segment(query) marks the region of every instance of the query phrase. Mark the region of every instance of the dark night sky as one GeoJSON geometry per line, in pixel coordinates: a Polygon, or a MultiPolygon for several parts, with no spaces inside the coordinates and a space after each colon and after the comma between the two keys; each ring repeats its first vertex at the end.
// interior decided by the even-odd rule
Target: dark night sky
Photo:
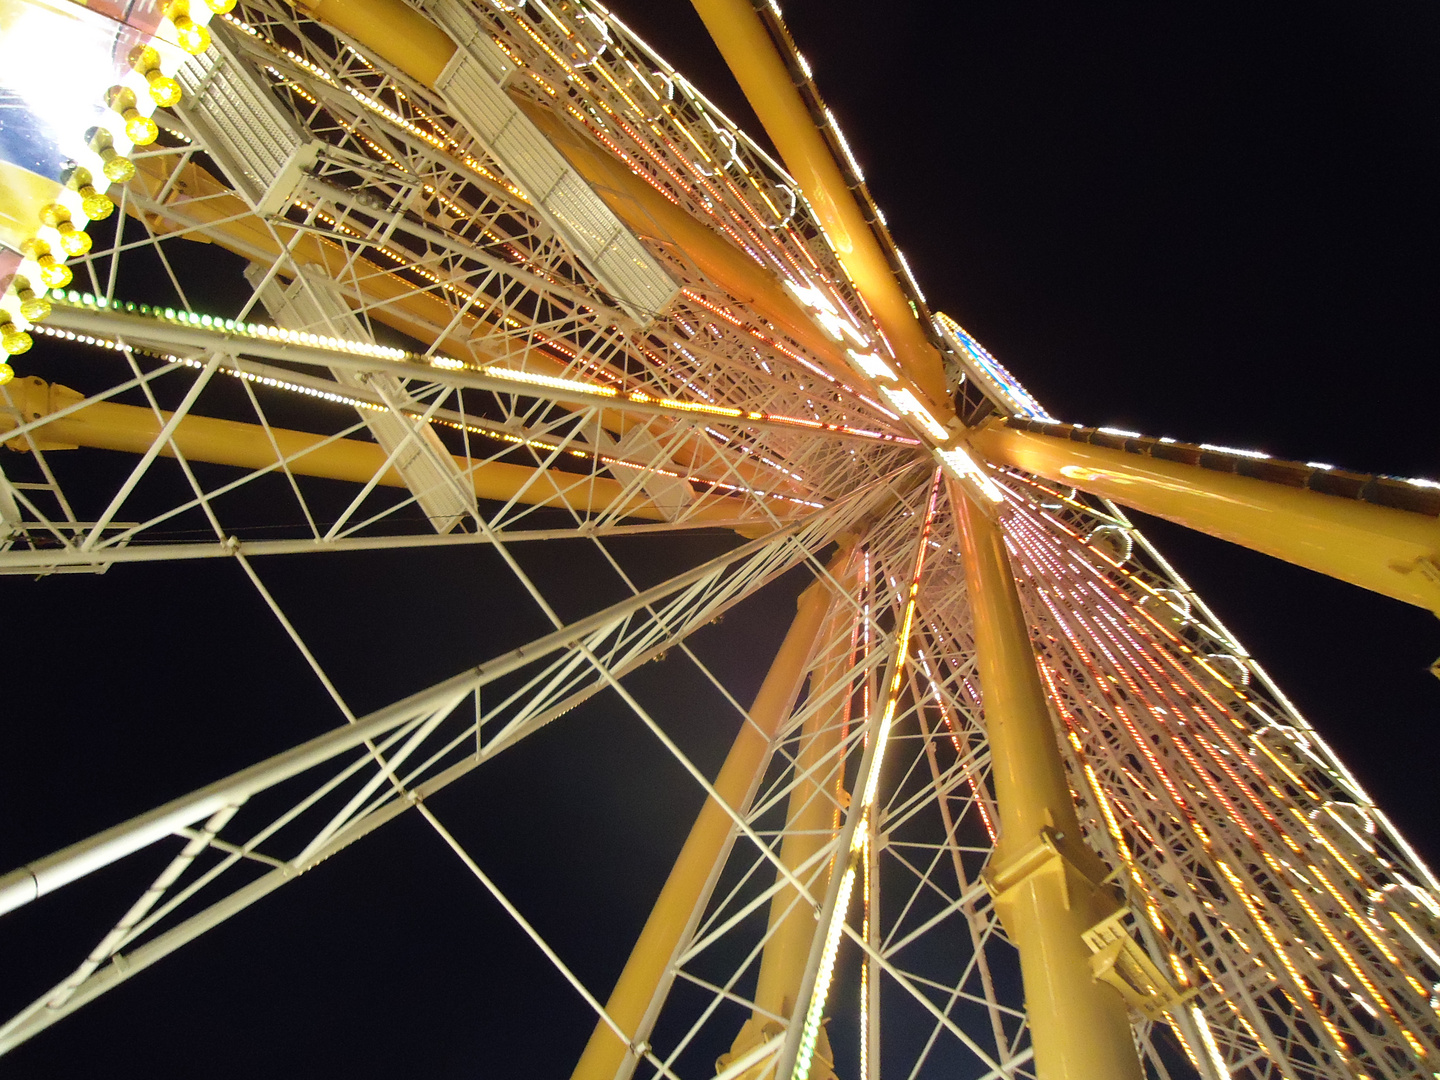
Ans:
{"type": "MultiPolygon", "coordinates": [[[[1440,477],[1433,413],[1440,396],[1440,210],[1440,12],[1431,4],[886,4],[789,0],[783,10],[931,302],[973,331],[1057,416],[1389,473],[1440,477]]],[[[585,1010],[419,822],[405,819],[25,1047],[7,1061],[7,1076],[203,1076],[566,1075],[585,1032],[585,1010]]],[[[233,567],[117,568],[103,578],[0,583],[22,626],[7,644],[10,672],[52,671],[63,656],[62,676],[16,678],[6,695],[18,724],[0,792],[0,861],[12,866],[334,725],[336,718],[233,567]]],[[[435,805],[503,886],[512,890],[602,998],[699,799],[623,713],[581,710],[435,805]]],[[[1434,616],[1158,522],[1149,533],[1359,775],[1423,853],[1440,860],[1433,775],[1440,753],[1440,684],[1424,670],[1440,651],[1434,616]]],[[[261,569],[360,707],[373,706],[543,631],[537,616],[486,555],[450,559],[276,564],[261,569]],[[382,649],[353,592],[356,579],[374,584],[405,612],[382,649]]],[[[757,129],[688,4],[616,0],[619,15],[736,118],[757,129]]],[[[28,970],[67,921],[91,919],[67,960],[90,948],[115,904],[62,895],[26,914],[8,971],[28,970]]],[[[751,633],[701,642],[747,700],[784,625],[787,598],[757,608],[751,633]]],[[[700,690],[648,669],[634,681],[655,709],[706,716],[700,690]]],[[[561,596],[588,597],[604,570],[581,559],[543,567],[561,596]]],[[[682,739],[712,769],[730,734],[681,726],[682,739]]],[[[637,544],[625,557],[658,575],[665,556],[637,544]]]]}
{"type": "MultiPolygon", "coordinates": [[[[1367,471],[1440,478],[1440,444],[1432,417],[1440,380],[1440,11],[1428,3],[1215,5],[787,1],[781,9],[931,305],[966,325],[1060,419],[1248,448],[1367,471]]],[[[1440,763],[1440,683],[1425,669],[1440,653],[1440,625],[1432,615],[1159,521],[1145,522],[1149,535],[1320,730],[1430,861],[1440,861],[1435,785],[1423,779],[1440,763]]],[[[618,12],[751,132],[760,129],[694,16],[684,5],[626,3],[618,12]]]]}

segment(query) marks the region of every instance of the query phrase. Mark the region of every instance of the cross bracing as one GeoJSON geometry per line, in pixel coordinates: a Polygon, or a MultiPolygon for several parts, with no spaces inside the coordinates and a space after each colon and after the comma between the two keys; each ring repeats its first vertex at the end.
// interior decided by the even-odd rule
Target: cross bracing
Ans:
{"type": "MultiPolygon", "coordinates": [[[[463,100],[289,5],[255,2],[217,20],[217,49],[123,194],[114,233],[72,264],[78,280],[37,333],[39,362],[6,388],[6,442],[0,570],[17,575],[108,571],[120,563],[211,558],[235,560],[336,708],[341,727],[0,878],[9,909],[40,902],[114,862],[165,853],[153,880],[111,924],[84,928],[39,995],[0,1029],[4,1048],[16,1046],[223,922],[414,808],[584,1001],[599,1038],[622,1050],[611,1075],[763,1077],[794,1067],[808,1010],[849,1017],[802,1051],[839,1076],[838,1039],[856,1042],[864,1076],[1036,1076],[1016,947],[991,895],[1000,814],[956,500],[918,432],[847,357],[846,345],[882,332],[796,181],[603,8],[578,4],[421,5],[493,75],[499,92],[566,170],[551,191],[533,191],[536,161],[474,130],[463,100]],[[452,782],[479,783],[507,748],[602,695],[631,710],[724,815],[726,835],[633,1022],[552,947],[425,801],[452,782]],[[468,544],[495,550],[554,631],[383,708],[357,715],[265,582],[259,556],[468,544]],[[798,565],[814,577],[824,608],[750,786],[724,795],[624,682],[642,663],[695,664],[747,726],[761,725],[685,643],[693,633],[798,565]],[[568,622],[519,553],[539,542],[595,546],[624,583],[630,598],[568,622]],[[611,538],[702,530],[739,534],[729,553],[643,590],[605,546],[611,538]],[[234,132],[207,112],[207,87],[221,79],[305,153],[303,167],[247,179],[234,132]],[[224,310],[192,304],[173,254],[197,241],[224,251],[237,272],[224,310]],[[666,297],[648,310],[608,258],[623,247],[666,297]],[[780,281],[823,295],[850,329],[813,322],[780,281]],[[142,305],[131,284],[146,274],[172,289],[164,306],[142,305]],[[780,993],[772,965],[788,948],[804,994],[780,993]],[[124,469],[88,476],[72,459],[126,453],[124,469]],[[629,176],[630,217],[596,193],[629,176]],[[592,245],[578,207],[613,232],[592,245]]],[[[1425,1075],[1440,1046],[1437,882],[1315,732],[1116,505],[1011,466],[988,473],[1074,804],[1118,906],[1111,927],[1164,978],[1153,1009],[1131,1002],[1132,1033],[1150,1075],[1317,1077],[1425,1075]]]]}

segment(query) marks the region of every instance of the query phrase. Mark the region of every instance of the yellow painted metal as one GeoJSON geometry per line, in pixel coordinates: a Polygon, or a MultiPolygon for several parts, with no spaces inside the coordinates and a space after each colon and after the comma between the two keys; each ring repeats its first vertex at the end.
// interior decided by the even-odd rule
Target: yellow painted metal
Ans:
{"type": "MultiPolygon", "coordinates": [[[[788,798],[786,830],[779,855],[784,866],[808,885],[812,896],[823,897],[831,871],[831,861],[803,869],[830,841],[840,825],[834,798],[840,778],[840,748],[849,697],[844,685],[850,669],[848,628],[854,623],[854,610],[848,606],[837,606],[820,640],[831,643],[832,650],[812,680],[811,698],[823,702],[803,723],[795,767],[797,781],[788,798]]],[[[754,1000],[756,1008],[732,1044],[731,1052],[716,1063],[723,1067],[784,1030],[773,1018],[793,1015],[817,925],[814,908],[800,900],[794,886],[785,885],[772,897],[769,913],[769,936],[761,957],[754,1000]]],[[[822,1027],[811,1078],[821,1080],[831,1071],[832,1055],[822,1027]]],[[[763,1063],[746,1076],[763,1073],[763,1063]]],[[[853,582],[853,573],[842,580],[853,582]]]]}
{"type": "MultiPolygon", "coordinates": [[[[491,317],[479,318],[472,309],[456,316],[456,308],[432,291],[419,289],[399,275],[342,249],[338,244],[279,221],[267,222],[249,213],[249,208],[229,187],[192,161],[181,166],[175,182],[170,183],[174,162],[159,156],[140,159],[132,186],[154,198],[168,188],[179,211],[202,231],[185,233],[187,238],[214,243],[261,264],[280,258],[282,278],[292,272],[286,263],[307,267],[355,289],[363,299],[367,317],[423,342],[435,344],[441,355],[465,356],[469,341],[501,329],[491,317]]],[[[700,436],[686,435],[677,440],[666,438],[671,459],[703,476],[717,476],[713,447],[700,436]]],[[[537,349],[526,348],[518,357],[492,357],[540,374],[563,376],[569,373],[566,365],[537,349]]],[[[667,423],[649,418],[631,419],[616,408],[605,411],[603,425],[620,436],[634,426],[664,427],[667,423]]],[[[722,472],[733,472],[758,486],[775,487],[775,472],[741,461],[726,464],[722,472]]],[[[156,214],[140,212],[131,201],[128,209],[157,233],[173,232],[177,226],[156,214]]],[[[504,327],[506,338],[528,318],[524,312],[508,306],[503,315],[511,324],[504,327]]]]}
{"type": "MultiPolygon", "coordinates": [[[[334,242],[281,221],[268,222],[250,213],[250,208],[231,188],[192,160],[178,167],[176,159],[161,155],[139,159],[132,188],[154,200],[167,191],[165,207],[186,224],[185,238],[213,242],[261,265],[280,259],[282,276],[294,266],[305,266],[361,293],[368,317],[434,346],[444,355],[462,355],[469,338],[488,332],[491,326],[470,311],[455,319],[455,308],[464,297],[452,304],[432,290],[423,290],[389,270],[347,251],[334,242]]],[[[175,232],[183,227],[157,213],[143,213],[131,202],[127,208],[161,235],[175,232]]],[[[564,374],[564,365],[533,350],[525,359],[530,369],[546,374],[564,374]]],[[[525,315],[506,311],[508,317],[520,320],[525,315]]]]}
{"type": "MultiPolygon", "coordinates": [[[[731,835],[732,819],[714,799],[707,799],[694,823],[605,1007],[621,1029],[632,1033],[639,1028],[667,974],[681,940],[700,913],[696,910],[718,872],[731,835]]],[[[837,599],[823,578],[812,584],[800,597],[797,614],[750,709],[751,723],[743,724],[714,784],[715,792],[732,807],[744,807],[759,784],[770,757],[771,743],[790,713],[803,684],[808,664],[837,599]]],[[[611,1080],[626,1061],[628,1050],[607,1024],[598,1023],[572,1075],[572,1080],[611,1080]]],[[[847,545],[830,561],[830,573],[842,580],[853,549],[847,545]]]]}
{"type": "Polygon", "coordinates": [[[1099,884],[1105,874],[1103,864],[1083,843],[1063,765],[1000,528],[951,481],[948,494],[959,521],[1001,833],[985,877],[1007,932],[1019,951],[1037,1075],[1042,1080],[1140,1080],[1142,1072],[1131,1035],[1125,1001],[1113,987],[1096,981],[1083,933],[1118,910],[1118,899],[1099,884]]]}
{"type": "MultiPolygon", "coordinates": [[[[284,457],[300,454],[287,465],[292,473],[365,484],[383,467],[387,453],[376,443],[345,438],[325,444],[326,436],[313,433],[258,425],[188,414],[174,429],[173,440],[187,460],[257,470],[276,465],[276,447],[284,457]]],[[[493,461],[471,470],[463,458],[454,459],[463,474],[467,470],[477,498],[571,508],[589,513],[607,512],[651,520],[666,520],[664,514],[643,495],[626,496],[624,486],[611,478],[539,470],[526,466],[493,461]]],[[[110,402],[98,402],[37,428],[34,438],[41,450],[87,447],[143,454],[152,445],[169,413],[110,402]]],[[[5,388],[21,418],[0,411],[0,441],[22,421],[34,420],[84,400],[79,392],[32,377],[14,380],[5,388]]],[[[739,500],[721,499],[695,509],[694,521],[733,521],[744,507],[739,500]]],[[[406,487],[402,477],[392,467],[379,480],[382,486],[406,487]]],[[[13,450],[28,450],[30,436],[21,436],[6,443],[13,450]]],[[[168,446],[161,454],[174,456],[168,446]]]]}
{"type": "Polygon", "coordinates": [[[1420,514],[1171,461],[1009,428],[996,422],[969,433],[975,451],[992,462],[1015,467],[1412,604],[1440,612],[1440,520],[1420,514]]]}
{"type": "Polygon", "coordinates": [[[902,371],[920,388],[943,421],[951,413],[941,359],[916,317],[858,203],[850,191],[830,149],[800,95],[751,0],[691,0],[769,136],[815,212],[834,250],[897,354],[902,371]]]}
{"type": "MultiPolygon", "coordinates": [[[[670,201],[608,153],[575,135],[563,121],[532,101],[517,95],[515,100],[607,204],[644,241],[696,266],[704,275],[732,296],[740,297],[766,320],[818,357],[837,378],[854,381],[842,351],[814,323],[801,306],[784,290],[779,277],[670,201]]],[[[431,88],[453,55],[456,45],[445,33],[400,0],[290,0],[307,13],[345,33],[382,58],[431,88]]],[[[944,401],[942,371],[938,401],[944,401]]],[[[911,326],[919,328],[906,306],[911,326]]]]}
{"type": "Polygon", "coordinates": [[[455,52],[456,44],[444,31],[401,0],[291,0],[303,11],[317,20],[342,32],[422,84],[432,87],[455,52]]]}
{"type": "Polygon", "coordinates": [[[821,361],[834,376],[848,383],[856,381],[840,347],[826,336],[801,305],[784,288],[781,279],[710,228],[665,197],[616,158],[578,136],[551,111],[519,97],[516,102],[614,212],[643,240],[665,253],[695,267],[706,278],[732,296],[742,299],[746,305],[821,361]]]}

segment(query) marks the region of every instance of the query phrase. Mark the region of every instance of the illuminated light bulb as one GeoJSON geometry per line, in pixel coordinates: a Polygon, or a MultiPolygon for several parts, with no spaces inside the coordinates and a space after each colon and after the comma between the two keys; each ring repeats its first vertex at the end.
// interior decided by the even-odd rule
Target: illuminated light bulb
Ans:
{"type": "Polygon", "coordinates": [[[212,42],[208,29],[192,20],[189,15],[189,6],[186,0],[173,0],[165,9],[167,16],[176,27],[178,44],[187,52],[194,55],[204,52],[212,42]]]}
{"type": "Polygon", "coordinates": [[[228,13],[234,9],[236,5],[236,0],[205,0],[207,6],[214,14],[221,15],[228,13]]]}
{"type": "Polygon", "coordinates": [[[14,379],[14,370],[8,363],[0,362],[0,386],[7,384],[14,379]]]}
{"type": "Polygon", "coordinates": [[[41,280],[50,288],[62,288],[70,284],[73,279],[73,275],[69,268],[55,260],[48,244],[44,241],[37,238],[23,242],[21,246],[22,253],[33,259],[40,267],[41,280]]]}
{"type": "Polygon", "coordinates": [[[70,256],[80,256],[88,253],[91,248],[91,238],[84,232],[76,228],[71,219],[70,210],[56,202],[43,207],[39,215],[42,222],[46,225],[54,228],[60,233],[62,249],[70,256]]]}
{"type": "Polygon", "coordinates": [[[126,133],[136,145],[148,145],[154,142],[158,137],[158,127],[152,119],[143,116],[134,109],[128,109],[122,114],[126,122],[125,127],[126,133]]]}
{"type": "Polygon", "coordinates": [[[107,105],[125,120],[125,134],[137,145],[148,145],[154,142],[158,136],[158,128],[152,119],[141,114],[136,107],[137,101],[134,91],[128,87],[116,85],[107,92],[106,99],[107,105]]]}
{"type": "Polygon", "coordinates": [[[105,220],[115,209],[115,203],[106,195],[96,190],[93,184],[93,177],[89,170],[81,166],[75,166],[66,178],[66,185],[80,194],[83,212],[92,220],[105,220]]]}
{"type": "Polygon", "coordinates": [[[136,172],[136,168],[133,162],[122,156],[111,146],[107,146],[97,151],[103,162],[102,170],[107,179],[115,183],[124,183],[133,178],[136,172]]]}
{"type": "Polygon", "coordinates": [[[109,217],[115,210],[115,204],[108,196],[97,191],[93,186],[85,185],[77,189],[82,199],[82,208],[87,216],[94,220],[103,220],[109,217]]]}
{"type": "Polygon", "coordinates": [[[183,96],[183,91],[178,81],[162,72],[157,68],[146,72],[144,76],[147,82],[151,99],[158,107],[169,108],[179,103],[183,96]]]}
{"type": "Polygon", "coordinates": [[[133,49],[128,57],[132,68],[146,79],[150,97],[158,107],[167,108],[175,105],[182,99],[182,90],[178,82],[161,71],[161,55],[152,45],[140,45],[133,49]]]}
{"type": "Polygon", "coordinates": [[[88,144],[101,159],[103,175],[113,183],[125,183],[134,177],[136,169],[133,163],[119,153],[114,147],[112,134],[104,128],[95,127],[90,129],[86,135],[88,144]]]}
{"type": "Polygon", "coordinates": [[[42,295],[37,295],[33,290],[28,279],[18,275],[13,282],[20,302],[20,314],[31,323],[41,322],[50,315],[52,308],[51,302],[42,295]]]}
{"type": "Polygon", "coordinates": [[[10,355],[18,355],[27,351],[32,347],[33,341],[30,335],[22,331],[9,320],[9,316],[0,314],[0,346],[10,355]]]}

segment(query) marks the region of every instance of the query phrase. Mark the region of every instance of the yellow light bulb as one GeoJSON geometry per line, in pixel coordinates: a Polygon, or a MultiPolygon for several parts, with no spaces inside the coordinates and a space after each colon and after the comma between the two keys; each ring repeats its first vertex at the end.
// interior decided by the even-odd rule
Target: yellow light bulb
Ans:
{"type": "Polygon", "coordinates": [[[105,102],[112,109],[122,114],[128,109],[134,108],[136,104],[136,94],[130,87],[122,85],[114,85],[105,93],[105,102]]]}
{"type": "Polygon", "coordinates": [[[179,103],[183,94],[180,84],[174,79],[164,74],[157,68],[144,73],[148,84],[150,97],[158,107],[169,108],[179,103]]]}
{"type": "Polygon", "coordinates": [[[71,223],[71,213],[66,207],[58,203],[51,203],[42,207],[39,213],[40,220],[46,225],[59,228],[61,225],[71,223]]]}
{"type": "Polygon", "coordinates": [[[126,183],[135,176],[136,168],[133,162],[119,154],[112,146],[108,146],[98,151],[103,163],[102,170],[107,179],[114,183],[126,183]]]}
{"type": "Polygon", "coordinates": [[[41,279],[50,288],[63,288],[72,282],[73,275],[68,268],[54,259],[50,252],[50,247],[45,241],[38,238],[31,238],[21,244],[21,253],[33,259],[41,267],[41,279]]]}
{"type": "Polygon", "coordinates": [[[128,137],[137,145],[148,145],[154,142],[158,137],[158,128],[153,120],[140,114],[137,110],[131,108],[125,110],[122,114],[125,120],[125,130],[128,137]]]}
{"type": "Polygon", "coordinates": [[[129,54],[128,59],[131,66],[134,70],[143,74],[160,66],[161,58],[159,51],[152,45],[142,44],[134,47],[129,54]]]}
{"type": "Polygon", "coordinates": [[[52,306],[50,301],[43,296],[38,296],[31,287],[29,280],[22,276],[17,276],[13,282],[18,296],[21,301],[20,312],[23,317],[33,323],[41,322],[51,314],[52,306]]]}
{"type": "Polygon", "coordinates": [[[136,107],[137,103],[134,91],[128,87],[119,85],[113,87],[106,93],[106,104],[124,118],[126,135],[137,145],[148,145],[156,140],[159,130],[151,119],[142,115],[136,107]]]}
{"type": "Polygon", "coordinates": [[[236,0],[206,0],[206,6],[215,14],[225,14],[233,10],[236,5],[236,0]]]}
{"type": "Polygon", "coordinates": [[[208,29],[193,22],[188,15],[180,14],[172,20],[176,26],[178,44],[187,52],[193,55],[197,55],[205,51],[211,45],[211,38],[208,29]]]}
{"type": "Polygon", "coordinates": [[[33,343],[30,335],[22,331],[11,322],[7,321],[0,323],[0,347],[12,355],[19,355],[29,350],[33,343]]]}
{"type": "Polygon", "coordinates": [[[74,226],[71,220],[70,211],[61,204],[51,203],[41,209],[40,218],[43,223],[54,228],[60,233],[62,249],[70,256],[80,256],[88,253],[91,248],[91,241],[88,235],[74,226]]]}
{"type": "Polygon", "coordinates": [[[91,250],[92,244],[91,239],[87,233],[78,229],[72,224],[67,223],[59,227],[61,235],[61,246],[67,255],[74,257],[83,256],[91,250]]]}
{"type": "Polygon", "coordinates": [[[115,210],[115,203],[106,195],[96,191],[94,187],[89,185],[85,185],[77,189],[82,199],[82,207],[86,215],[93,220],[104,220],[115,210]]]}
{"type": "Polygon", "coordinates": [[[0,386],[7,384],[14,378],[14,370],[8,363],[0,362],[0,386]]]}

